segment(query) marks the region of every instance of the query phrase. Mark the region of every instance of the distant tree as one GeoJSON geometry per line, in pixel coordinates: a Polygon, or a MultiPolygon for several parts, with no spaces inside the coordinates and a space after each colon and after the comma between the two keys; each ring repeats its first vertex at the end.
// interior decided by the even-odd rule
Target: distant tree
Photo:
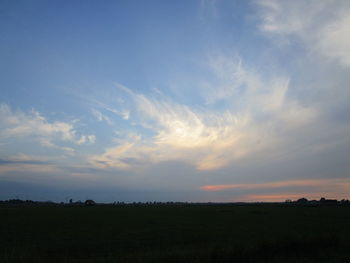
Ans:
{"type": "Polygon", "coordinates": [[[336,204],[339,202],[335,199],[325,199],[323,196],[320,200],[320,203],[324,204],[328,204],[326,205],[331,204],[336,204]]]}
{"type": "Polygon", "coordinates": [[[95,201],[91,200],[86,200],[84,204],[87,206],[94,206],[96,204],[95,201]]]}
{"type": "Polygon", "coordinates": [[[343,199],[340,201],[342,204],[349,204],[350,202],[349,200],[343,199]]]}
{"type": "Polygon", "coordinates": [[[301,198],[297,200],[297,203],[306,203],[309,201],[305,198],[301,198]]]}

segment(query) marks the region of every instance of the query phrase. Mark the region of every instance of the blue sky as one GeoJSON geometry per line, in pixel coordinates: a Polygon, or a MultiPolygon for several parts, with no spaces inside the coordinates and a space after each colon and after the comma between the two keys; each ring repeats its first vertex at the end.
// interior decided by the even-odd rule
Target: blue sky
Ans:
{"type": "Polygon", "coordinates": [[[349,198],[350,114],[349,98],[350,68],[350,5],[348,1],[277,1],[273,0],[251,1],[38,1],[4,1],[0,2],[0,198],[16,198],[63,201],[68,198],[81,199],[91,198],[101,201],[279,201],[304,197],[312,199],[329,198],[349,198]]]}

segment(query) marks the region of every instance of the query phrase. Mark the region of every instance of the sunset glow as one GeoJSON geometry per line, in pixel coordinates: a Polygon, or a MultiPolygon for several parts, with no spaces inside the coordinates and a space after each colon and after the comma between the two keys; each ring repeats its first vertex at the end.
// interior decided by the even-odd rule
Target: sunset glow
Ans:
{"type": "Polygon", "coordinates": [[[61,200],[68,197],[80,200],[88,197],[103,201],[190,201],[207,202],[215,200],[229,202],[242,200],[253,201],[268,201],[300,198],[305,195],[316,200],[322,196],[346,199],[350,189],[350,107],[350,1],[279,1],[275,0],[249,1],[106,1],[69,1],[26,1],[6,1],[1,4],[0,27],[0,71],[0,199],[11,198],[61,200]]]}
{"type": "Polygon", "coordinates": [[[272,189],[276,188],[297,187],[301,187],[305,186],[310,187],[332,187],[336,189],[334,190],[342,189],[346,191],[350,190],[350,179],[318,179],[316,180],[299,180],[287,181],[275,182],[255,184],[238,184],[216,185],[210,185],[202,186],[201,189],[207,191],[220,191],[230,189],[243,189],[247,190],[258,189],[272,189]]]}

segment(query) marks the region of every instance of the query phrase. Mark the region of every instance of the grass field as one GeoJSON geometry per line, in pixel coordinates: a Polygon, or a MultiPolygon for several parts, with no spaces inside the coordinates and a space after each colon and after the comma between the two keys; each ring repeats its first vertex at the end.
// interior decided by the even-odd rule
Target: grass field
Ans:
{"type": "Polygon", "coordinates": [[[49,206],[28,206],[4,205],[0,206],[0,262],[203,262],[350,262],[350,206],[289,206],[264,204],[266,205],[164,205],[134,206],[99,206],[87,207],[49,206]]]}

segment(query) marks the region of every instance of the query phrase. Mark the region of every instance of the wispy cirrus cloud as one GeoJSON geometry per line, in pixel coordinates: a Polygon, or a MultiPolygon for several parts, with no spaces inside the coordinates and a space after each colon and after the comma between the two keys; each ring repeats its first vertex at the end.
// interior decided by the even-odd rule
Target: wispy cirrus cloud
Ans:
{"type": "MultiPolygon", "coordinates": [[[[128,120],[130,117],[130,111],[124,107],[119,109],[107,102],[103,102],[95,98],[83,96],[83,99],[87,101],[91,108],[91,111],[94,117],[99,121],[104,121],[111,126],[114,122],[115,124],[113,117],[108,115],[108,114],[112,114],[118,116],[118,118],[122,118],[124,120],[128,120]]],[[[114,104],[116,100],[119,104],[120,103],[124,104],[126,102],[121,98],[116,98],[114,102],[114,104]]],[[[119,89],[123,89],[123,86],[117,83],[116,85],[119,89]]]]}
{"type": "Polygon", "coordinates": [[[278,144],[281,135],[278,127],[283,126],[284,131],[298,128],[314,118],[317,114],[313,109],[301,105],[287,96],[289,85],[288,78],[279,76],[265,81],[257,72],[244,68],[240,60],[236,65],[231,59],[219,56],[215,59],[211,59],[208,65],[216,77],[216,83],[209,82],[204,93],[205,98],[212,98],[210,104],[225,102],[227,106],[224,110],[208,109],[198,106],[180,104],[165,97],[154,97],[136,93],[127,88],[120,85],[118,87],[131,103],[129,111],[133,111],[138,118],[131,121],[153,132],[154,136],[139,136],[136,140],[127,138],[118,145],[106,149],[104,154],[91,156],[90,161],[98,167],[115,167],[125,169],[131,168],[136,164],[148,164],[171,160],[180,160],[193,164],[198,170],[209,170],[221,168],[236,160],[278,144]]]}
{"type": "Polygon", "coordinates": [[[292,1],[262,0],[264,1],[256,1],[261,21],[260,28],[262,31],[284,39],[289,42],[290,38],[294,37],[301,41],[307,50],[320,55],[326,58],[337,61],[342,65],[346,67],[350,67],[350,5],[348,1],[337,0],[321,1],[314,0],[308,1],[298,0],[292,1]]]}
{"type": "Polygon", "coordinates": [[[107,124],[111,125],[112,123],[111,119],[100,111],[97,110],[93,108],[92,107],[91,111],[94,116],[97,120],[101,122],[101,121],[105,121],[107,124]]]}

